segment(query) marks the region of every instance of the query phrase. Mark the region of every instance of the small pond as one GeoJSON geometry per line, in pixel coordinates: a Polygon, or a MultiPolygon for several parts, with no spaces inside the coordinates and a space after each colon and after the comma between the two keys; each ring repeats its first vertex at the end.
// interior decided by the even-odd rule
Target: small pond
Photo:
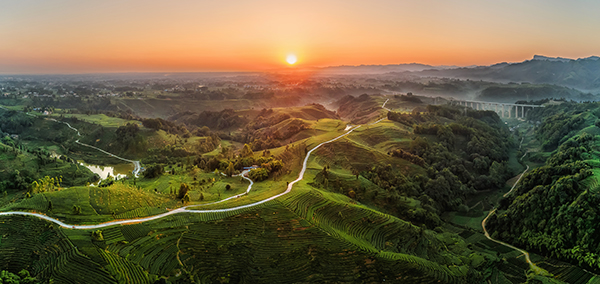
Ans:
{"type": "Polygon", "coordinates": [[[86,163],[80,160],[78,163],[88,168],[94,173],[98,174],[102,180],[107,178],[109,174],[116,179],[120,179],[125,177],[131,174],[134,169],[134,165],[130,163],[118,164],[109,165],[103,166],[91,164],[86,163]]]}

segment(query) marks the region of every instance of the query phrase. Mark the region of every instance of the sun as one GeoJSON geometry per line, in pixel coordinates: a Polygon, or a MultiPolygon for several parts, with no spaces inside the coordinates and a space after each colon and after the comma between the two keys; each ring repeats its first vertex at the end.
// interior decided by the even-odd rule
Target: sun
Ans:
{"type": "Polygon", "coordinates": [[[297,61],[297,57],[293,54],[291,54],[287,56],[286,60],[288,64],[292,65],[296,63],[297,61]]]}

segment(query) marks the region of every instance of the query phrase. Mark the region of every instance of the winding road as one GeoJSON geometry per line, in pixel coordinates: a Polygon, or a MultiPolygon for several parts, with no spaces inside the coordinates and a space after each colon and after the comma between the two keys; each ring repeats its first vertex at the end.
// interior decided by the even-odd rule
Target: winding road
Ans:
{"type": "Polygon", "coordinates": [[[506,197],[511,194],[516,187],[520,180],[523,176],[529,169],[529,165],[527,165],[525,171],[520,174],[518,179],[517,180],[513,185],[509,191],[502,196],[505,197],[506,197]]]}
{"type": "Polygon", "coordinates": [[[391,109],[390,109],[386,107],[385,108],[386,103],[390,100],[388,99],[383,103],[382,107],[384,110],[391,111],[391,109]]]}
{"type": "MultiPolygon", "coordinates": [[[[525,257],[526,261],[529,265],[531,269],[538,274],[542,274],[546,271],[537,266],[531,261],[529,253],[526,251],[509,244],[492,238],[489,234],[486,228],[486,223],[490,216],[494,214],[498,210],[495,208],[490,211],[486,217],[482,222],[482,227],[484,231],[485,236],[490,240],[497,243],[518,251],[522,253],[525,257]]],[[[527,168],[522,172],[510,191],[503,195],[503,197],[507,197],[514,190],[521,179],[525,173],[529,170],[529,166],[527,164],[527,168]]]]}
{"type": "MultiPolygon", "coordinates": [[[[128,162],[132,163],[134,165],[134,169],[132,172],[135,177],[138,177],[139,173],[141,169],[141,165],[139,161],[126,159],[113,154],[97,147],[80,142],[79,143],[79,139],[74,142],[80,145],[94,149],[104,153],[112,157],[128,162]]],[[[45,118],[48,120],[56,122],[65,124],[71,129],[75,131],[76,131],[78,136],[82,136],[79,131],[79,130],[71,126],[69,123],[61,121],[51,118],[45,118]]]]}
{"type": "MultiPolygon", "coordinates": [[[[291,191],[294,184],[302,180],[304,176],[310,156],[314,151],[323,145],[337,140],[348,135],[361,126],[359,125],[347,129],[345,133],[330,140],[321,143],[309,150],[303,162],[302,168],[297,179],[288,184],[286,191],[263,200],[248,204],[229,208],[219,209],[209,209],[203,210],[190,208],[203,206],[223,202],[249,193],[253,184],[252,180],[245,176],[246,170],[239,175],[251,182],[245,193],[239,194],[220,201],[205,204],[195,205],[190,205],[175,209],[168,212],[157,215],[147,217],[112,221],[94,225],[77,225],[67,224],[59,220],[43,214],[30,212],[16,211],[0,212],[0,216],[13,216],[17,215],[37,217],[51,222],[65,228],[74,229],[98,229],[116,225],[121,225],[138,223],[151,221],[166,217],[174,214],[183,213],[205,213],[228,212],[246,208],[250,208],[273,200],[287,194],[291,191]]],[[[136,164],[136,168],[139,172],[139,162],[126,159],[117,156],[96,147],[82,143],[77,140],[76,143],[95,149],[119,159],[131,162],[136,164]]],[[[81,136],[78,130],[72,127],[68,123],[49,118],[49,119],[57,122],[64,123],[70,128],[77,132],[78,136],[81,136]]]]}

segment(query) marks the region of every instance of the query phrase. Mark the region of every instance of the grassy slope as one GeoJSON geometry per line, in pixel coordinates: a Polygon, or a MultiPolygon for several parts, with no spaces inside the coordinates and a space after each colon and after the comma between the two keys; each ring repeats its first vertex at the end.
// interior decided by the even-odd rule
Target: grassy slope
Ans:
{"type": "Polygon", "coordinates": [[[87,168],[71,163],[63,161],[58,159],[54,162],[50,162],[44,166],[39,165],[38,159],[35,155],[23,151],[16,154],[9,149],[13,149],[5,144],[0,143],[0,148],[7,149],[8,152],[0,151],[0,178],[7,179],[11,177],[17,170],[20,172],[27,172],[35,179],[39,179],[45,176],[54,177],[63,176],[68,179],[64,183],[68,185],[79,185],[84,184],[93,178],[93,174],[87,168]]]}
{"type": "MultiPolygon", "coordinates": [[[[280,278],[283,272],[295,271],[292,276],[299,281],[352,281],[381,282],[385,280],[429,282],[435,279],[445,282],[466,282],[469,251],[461,241],[447,241],[445,236],[413,226],[409,223],[355,202],[344,195],[315,189],[308,184],[322,168],[324,161],[339,165],[332,170],[341,176],[353,179],[335,153],[343,153],[360,163],[367,165],[375,160],[413,167],[405,161],[387,156],[385,152],[387,145],[382,138],[369,139],[376,126],[372,126],[320,149],[310,163],[304,180],[298,183],[290,194],[255,208],[228,213],[194,214],[182,214],[146,224],[115,227],[103,230],[105,241],[92,241],[89,231],[60,230],[88,258],[113,277],[132,274],[150,279],[158,275],[192,274],[194,278],[214,278],[263,282],[280,278]]],[[[32,198],[5,208],[43,211],[72,223],[97,223],[113,219],[138,217],[163,212],[165,207],[174,208],[176,200],[167,197],[169,188],[183,182],[194,183],[191,176],[179,172],[176,176],[167,175],[153,180],[138,180],[142,190],[122,185],[115,185],[106,189],[88,188],[76,188],[36,195],[32,198]],[[73,204],[82,207],[82,215],[73,214],[73,204]],[[52,210],[48,211],[49,200],[53,203],[52,210]]],[[[285,182],[297,178],[300,163],[294,165],[292,172],[276,181],[256,183],[250,195],[227,203],[208,207],[213,208],[229,207],[263,199],[285,190],[285,182]]],[[[313,124],[313,133],[318,135],[293,143],[306,145],[308,149],[342,134],[346,125],[339,120],[322,119],[313,124]]],[[[219,178],[214,185],[199,185],[205,194],[205,202],[213,199],[225,183],[233,184],[232,194],[246,188],[239,179],[219,178]]],[[[383,131],[401,143],[406,129],[387,122],[383,131]]],[[[213,173],[198,174],[197,179],[210,179],[213,173]]],[[[276,156],[283,148],[270,150],[276,156]]],[[[197,195],[198,188],[191,191],[197,195]]]]}

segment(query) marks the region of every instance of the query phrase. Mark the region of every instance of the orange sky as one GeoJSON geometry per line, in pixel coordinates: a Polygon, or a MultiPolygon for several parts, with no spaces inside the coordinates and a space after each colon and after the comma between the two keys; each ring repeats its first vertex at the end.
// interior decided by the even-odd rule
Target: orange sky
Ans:
{"type": "Polygon", "coordinates": [[[290,53],[297,54],[299,67],[313,67],[339,65],[418,63],[453,65],[491,64],[504,61],[522,61],[538,54],[578,58],[600,53],[600,3],[596,1],[560,1],[556,0],[536,1],[430,1],[426,0],[404,1],[202,1],[173,1],[133,0],[129,1],[21,0],[0,3],[0,73],[66,73],[152,71],[260,71],[286,67],[285,58],[290,53]]]}

